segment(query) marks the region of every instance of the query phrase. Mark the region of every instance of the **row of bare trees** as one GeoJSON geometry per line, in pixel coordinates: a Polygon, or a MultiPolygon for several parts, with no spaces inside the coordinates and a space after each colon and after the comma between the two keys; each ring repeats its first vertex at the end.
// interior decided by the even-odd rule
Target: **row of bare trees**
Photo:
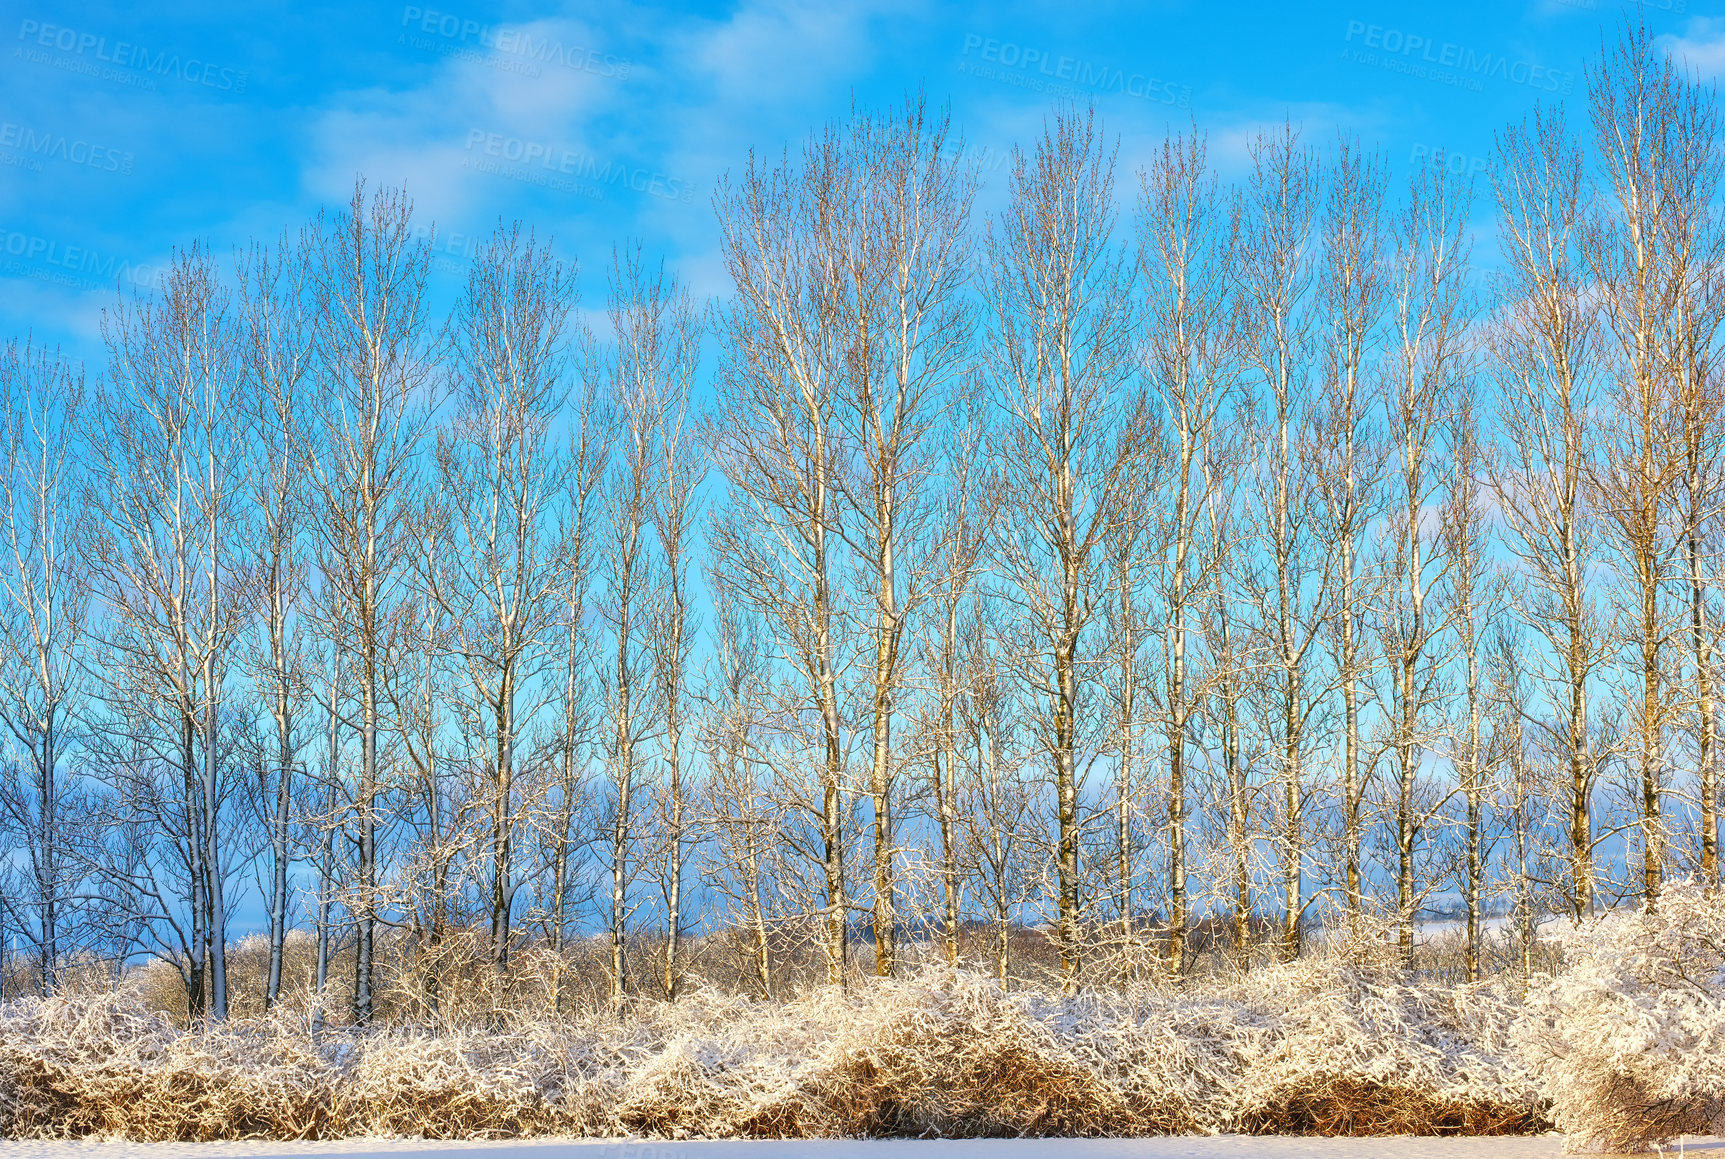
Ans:
{"type": "Polygon", "coordinates": [[[978,175],[945,121],[916,100],[889,114],[860,111],[778,159],[754,159],[716,194],[730,297],[709,307],[636,249],[611,258],[606,334],[589,332],[570,269],[518,225],[482,244],[448,312],[432,309],[431,248],[403,191],[357,188],[348,206],[224,265],[194,246],[160,287],[105,314],[106,366],[93,372],[19,342],[0,359],[0,713],[9,743],[0,806],[0,937],[48,990],[79,955],[152,956],[180,971],[190,1017],[224,1017],[232,920],[261,913],[276,1001],[290,929],[316,930],[316,987],[347,948],[354,1018],[369,1020],[386,986],[437,1012],[457,943],[481,942],[495,1005],[509,1004],[516,955],[549,952],[559,1004],[574,942],[599,940],[605,993],[676,996],[695,966],[693,934],[724,933],[749,988],[772,995],[804,949],[840,984],[864,941],[879,975],[920,954],[1012,974],[1020,934],[1039,926],[1056,951],[1058,984],[1189,967],[1203,953],[1298,955],[1313,924],[1385,922],[1409,958],[1425,917],[1459,916],[1472,977],[1502,914],[1526,968],[1540,919],[1657,894],[1670,873],[1720,878],[1717,752],[1725,245],[1716,100],[1631,28],[1592,71],[1583,131],[1551,107],[1503,134],[1489,192],[1427,169],[1400,183],[1354,141],[1315,147],[1291,124],[1259,133],[1236,180],[1224,181],[1201,133],[1170,136],[1121,192],[1115,150],[1093,112],[1063,111],[1010,166],[998,212],[977,221],[978,175]],[[1472,236],[1488,217],[1499,241],[1494,272],[1474,263],[1472,236]],[[406,947],[381,977],[380,937],[406,947]]]}

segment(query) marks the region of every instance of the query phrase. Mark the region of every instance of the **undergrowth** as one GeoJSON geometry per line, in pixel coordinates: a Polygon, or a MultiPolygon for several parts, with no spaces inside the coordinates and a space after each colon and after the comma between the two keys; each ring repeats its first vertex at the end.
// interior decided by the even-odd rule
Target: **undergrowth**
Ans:
{"type": "Polygon", "coordinates": [[[107,1137],[140,1140],[288,1139],[397,1134],[473,1138],[548,1135],[697,1137],[1066,1136],[1215,1132],[1337,1134],[1492,1134],[1546,1129],[1546,1100],[1511,1044],[1520,1005],[1494,985],[1436,990],[1415,985],[1390,967],[1323,959],[1252,971],[1239,980],[1178,988],[1162,984],[1066,997],[1035,991],[1007,991],[981,975],[930,967],[904,977],[772,1004],[697,990],[675,1004],[644,1004],[625,1015],[356,1029],[320,1026],[304,1003],[216,1027],[181,1029],[128,994],[18,1001],[0,1009],[0,1134],[15,1138],[107,1137]]]}

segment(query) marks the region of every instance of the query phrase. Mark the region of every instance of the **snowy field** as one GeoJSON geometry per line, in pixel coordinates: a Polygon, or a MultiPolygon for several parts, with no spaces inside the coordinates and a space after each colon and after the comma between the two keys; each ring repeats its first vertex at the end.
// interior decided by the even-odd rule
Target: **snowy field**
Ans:
{"type": "MultiPolygon", "coordinates": [[[[693,1141],[535,1140],[510,1143],[356,1139],[317,1143],[248,1142],[242,1143],[0,1142],[0,1159],[257,1159],[327,1155],[388,1155],[394,1159],[459,1150],[461,1159],[803,1159],[1038,1159],[1286,1159],[1375,1159],[1553,1159],[1562,1154],[1562,1137],[1554,1134],[1534,1137],[1436,1138],[1334,1138],[1236,1135],[1129,1139],[1057,1139],[693,1141]]],[[[1664,1154],[1700,1153],[1725,1157],[1725,1140],[1690,1137],[1664,1154]]]]}

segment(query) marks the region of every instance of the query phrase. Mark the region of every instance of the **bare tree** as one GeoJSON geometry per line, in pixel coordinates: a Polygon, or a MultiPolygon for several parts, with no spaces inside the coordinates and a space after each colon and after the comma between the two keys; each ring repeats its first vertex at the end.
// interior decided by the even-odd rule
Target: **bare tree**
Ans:
{"type": "Polygon", "coordinates": [[[611,886],[607,919],[612,1002],[621,1006],[627,986],[626,953],[629,919],[635,907],[628,889],[641,868],[641,831],[635,799],[648,766],[644,747],[660,717],[653,650],[648,639],[655,611],[664,597],[662,571],[651,551],[652,521],[666,482],[659,474],[667,380],[685,375],[693,347],[675,327],[676,302],[662,278],[649,278],[637,252],[614,260],[610,312],[618,347],[610,373],[612,397],[618,417],[618,457],[605,498],[606,529],[601,563],[606,587],[599,611],[609,630],[612,651],[604,657],[601,675],[609,724],[605,753],[610,793],[603,849],[611,886]]]}
{"type": "Polygon", "coordinates": [[[1264,787],[1254,773],[1259,761],[1251,735],[1249,694],[1260,668],[1262,639],[1252,640],[1239,605],[1245,596],[1238,578],[1246,538],[1238,530],[1240,502],[1223,482],[1233,477],[1247,440],[1235,436],[1235,423],[1221,422],[1211,428],[1211,445],[1200,466],[1212,477],[1206,481],[1201,546],[1208,556],[1204,567],[1212,579],[1199,605],[1210,669],[1202,684],[1209,700],[1204,719],[1209,732],[1199,749],[1219,796],[1224,840],[1219,851],[1226,862],[1225,873],[1215,875],[1214,892],[1230,910],[1232,952],[1242,966],[1250,960],[1258,838],[1255,820],[1264,787]]]}
{"type": "Polygon", "coordinates": [[[289,905],[295,797],[295,772],[303,740],[298,730],[308,692],[298,614],[309,583],[304,552],[304,463],[301,428],[313,324],[307,309],[303,253],[285,236],[274,252],[253,246],[238,266],[238,369],[256,468],[250,480],[250,513],[257,531],[248,567],[247,593],[259,638],[250,650],[250,662],[266,712],[274,726],[274,753],[258,753],[259,789],[270,846],[268,910],[270,956],[264,1005],[272,1006],[280,994],[289,905]]]}
{"type": "Polygon", "coordinates": [[[998,637],[1001,625],[988,622],[988,607],[981,592],[973,592],[959,629],[964,692],[958,701],[957,730],[962,742],[954,752],[960,763],[955,805],[959,838],[954,860],[973,887],[979,909],[991,925],[995,977],[1007,986],[1011,967],[1011,942],[1016,913],[1033,899],[1040,880],[1031,863],[1041,795],[1027,765],[1009,667],[1002,662],[1010,647],[998,637]]]}
{"type": "Polygon", "coordinates": [[[1247,559],[1262,561],[1241,571],[1264,654],[1265,669],[1258,678],[1264,689],[1266,730],[1271,739],[1274,772],[1283,792],[1276,839],[1284,901],[1283,956],[1290,959],[1300,952],[1302,922],[1310,902],[1304,891],[1309,826],[1306,813],[1312,790],[1306,765],[1313,719],[1323,708],[1328,690],[1316,685],[1312,664],[1328,612],[1332,557],[1313,536],[1315,482],[1308,398],[1313,339],[1314,226],[1318,212],[1317,163],[1289,125],[1272,135],[1258,137],[1251,146],[1253,171],[1244,188],[1238,263],[1245,358],[1259,397],[1251,404],[1252,422],[1242,431],[1258,450],[1250,495],[1253,548],[1247,559]]]}
{"type": "Polygon", "coordinates": [[[8,885],[8,910],[15,913],[15,929],[36,951],[40,993],[46,997],[56,990],[57,967],[79,935],[75,898],[81,874],[77,852],[81,825],[78,779],[68,764],[86,685],[82,651],[91,602],[89,577],[77,558],[81,451],[77,439],[84,380],[55,354],[14,340],[0,355],[0,536],[6,554],[0,573],[0,719],[15,746],[0,783],[0,827],[14,833],[28,871],[16,892],[8,885]]]}
{"type": "Polygon", "coordinates": [[[1588,298],[1590,273],[1585,253],[1582,161],[1559,115],[1539,114],[1527,125],[1510,129],[1500,139],[1495,185],[1505,266],[1500,294],[1506,303],[1490,332],[1499,403],[1497,418],[1501,434],[1490,475],[1506,544],[1527,583],[1516,610],[1545,644],[1530,666],[1551,702],[1551,717],[1527,722],[1561,769],[1567,879],[1556,890],[1575,921],[1593,911],[1595,831],[1592,801],[1598,766],[1590,745],[1589,686],[1603,660],[1603,628],[1591,587],[1600,529],[1589,489],[1597,447],[1595,375],[1598,326],[1588,298]]]}
{"type": "Polygon", "coordinates": [[[769,1000],[777,995],[772,932],[778,913],[775,895],[782,844],[778,838],[780,815],[775,802],[760,783],[761,764],[755,752],[769,695],[763,683],[770,678],[756,627],[739,608],[724,597],[725,585],[716,582],[716,628],[702,684],[699,744],[710,772],[705,789],[704,823],[712,835],[701,856],[709,886],[733,914],[746,947],[744,973],[756,994],[769,1000]]]}
{"type": "MultiPolygon", "coordinates": [[[[103,320],[112,369],[94,411],[92,471],[101,516],[85,559],[101,601],[114,613],[104,632],[105,659],[128,678],[110,689],[122,750],[150,749],[144,762],[124,758],[117,768],[138,771],[158,763],[176,770],[184,796],[178,838],[185,846],[191,961],[184,963],[191,1016],[226,1018],[226,917],[223,807],[229,793],[222,771],[222,705],[230,649],[242,624],[243,597],[233,539],[240,491],[240,424],[233,423],[236,347],[227,293],[207,255],[195,248],[176,256],[160,295],[124,302],[103,320]]],[[[135,865],[112,873],[137,900],[139,921],[168,922],[153,865],[135,865]]],[[[144,794],[161,808],[177,808],[166,795],[144,794]]]]}
{"type": "Polygon", "coordinates": [[[565,453],[565,493],[558,515],[562,558],[559,621],[560,640],[559,683],[552,762],[541,812],[534,819],[534,837],[548,883],[543,886],[540,909],[557,970],[552,987],[552,1008],[561,1010],[564,1002],[564,952],[575,905],[579,900],[577,823],[584,801],[587,774],[583,758],[593,726],[587,678],[593,662],[593,630],[588,623],[602,493],[609,447],[608,404],[591,372],[585,330],[576,328],[572,336],[581,379],[573,399],[570,441],[565,453]]]}
{"type": "Polygon", "coordinates": [[[950,391],[968,366],[971,322],[965,290],[969,263],[969,213],[976,186],[975,167],[961,162],[945,116],[931,116],[919,97],[899,113],[883,116],[855,115],[840,155],[848,182],[863,177],[856,208],[834,207],[857,214],[857,223],[832,223],[829,239],[851,242],[839,284],[842,316],[848,329],[839,411],[846,453],[839,483],[856,518],[838,522],[865,574],[870,594],[870,790],[873,846],[873,913],[876,974],[891,975],[895,965],[897,854],[894,824],[898,762],[891,735],[905,680],[905,629],[930,594],[933,565],[930,548],[932,429],[948,415],[950,391]]]}
{"type": "Polygon", "coordinates": [[[1067,110],[1047,125],[1032,154],[1014,152],[1008,209],[988,230],[986,292],[990,314],[986,371],[995,384],[1004,418],[995,451],[1009,504],[996,541],[996,560],[1014,616],[1018,653],[1011,659],[1031,688],[1036,742],[1047,763],[1056,803],[1059,949],[1063,990],[1075,991],[1082,952],[1080,846],[1084,828],[1083,780],[1094,755],[1092,689],[1098,678],[1090,638],[1108,589],[1105,547],[1123,515],[1131,466],[1143,421],[1142,402],[1131,388],[1131,272],[1113,241],[1113,153],[1093,112],[1067,110]]]}
{"type": "Polygon", "coordinates": [[[1475,417],[1474,400],[1468,386],[1457,400],[1448,441],[1453,457],[1451,478],[1441,517],[1442,550],[1448,561],[1452,602],[1451,623],[1463,667],[1461,716],[1448,756],[1456,773],[1462,806],[1460,883],[1465,916],[1465,966],[1469,982],[1480,980],[1485,888],[1495,823],[1489,813],[1493,791],[1493,757],[1497,748],[1485,734],[1489,713],[1488,690],[1483,687],[1487,629],[1502,614],[1503,593],[1490,564],[1489,512],[1483,474],[1484,453],[1475,417]]]}
{"type": "Polygon", "coordinates": [[[490,920],[490,962],[499,1000],[507,989],[515,897],[527,880],[518,866],[517,847],[530,802],[523,803],[526,734],[554,689],[539,678],[553,660],[549,635],[563,586],[562,560],[549,517],[564,487],[553,426],[560,416],[567,389],[566,329],[575,301],[572,272],[553,259],[550,249],[516,226],[500,229],[479,247],[453,315],[451,338],[456,412],[438,445],[440,523],[448,530],[430,591],[448,622],[457,666],[467,681],[461,723],[480,754],[477,805],[485,815],[483,887],[490,920]]]}
{"type": "Polygon", "coordinates": [[[1529,687],[1522,659],[1526,651],[1520,626],[1509,620],[1500,620],[1491,634],[1486,666],[1490,674],[1493,724],[1491,762],[1507,771],[1503,805],[1503,823],[1511,851],[1504,869],[1519,949],[1520,978],[1525,987],[1532,975],[1534,946],[1539,924],[1538,880],[1549,875],[1547,825],[1554,802],[1541,794],[1524,723],[1531,719],[1529,687]]]}
{"type": "MultiPolygon", "coordinates": [[[[1154,426],[1149,424],[1128,468],[1121,517],[1105,547],[1111,592],[1102,610],[1107,633],[1108,673],[1103,682],[1112,716],[1114,776],[1113,797],[1113,889],[1120,930],[1120,964],[1123,978],[1134,970],[1140,938],[1135,915],[1141,861],[1149,840],[1144,834],[1148,798],[1139,759],[1145,717],[1144,702],[1155,698],[1145,695],[1146,645],[1154,635],[1150,600],[1161,528],[1154,513],[1168,457],[1154,426]]],[[[1207,436],[1203,455],[1210,449],[1207,436]]]]}
{"type": "Polygon", "coordinates": [[[1146,305],[1140,356],[1160,411],[1160,424],[1169,459],[1160,507],[1160,527],[1152,534],[1158,563],[1153,585],[1162,608],[1163,682],[1157,706],[1166,746],[1168,851],[1168,965],[1174,973],[1185,970],[1189,904],[1186,827],[1190,805],[1189,751],[1204,690],[1193,685],[1190,647],[1199,638],[1192,620],[1212,578],[1204,569],[1216,557],[1201,550],[1208,487],[1221,481],[1205,467],[1205,457],[1214,447],[1214,428],[1236,383],[1241,338],[1231,292],[1237,230],[1208,163],[1206,140],[1196,135],[1166,140],[1141,178],[1139,264],[1146,305]]]}
{"type": "Polygon", "coordinates": [[[316,951],[312,984],[317,1000],[314,1010],[314,1025],[322,1028],[326,991],[335,938],[335,911],[339,868],[336,863],[337,794],[342,778],[344,751],[341,710],[347,679],[343,651],[331,642],[323,647],[324,677],[325,741],[320,778],[321,800],[310,812],[317,880],[314,902],[316,951]]]}
{"type": "Polygon", "coordinates": [[[850,737],[840,712],[839,685],[847,651],[840,614],[840,503],[836,492],[841,438],[838,410],[850,334],[843,323],[852,244],[845,236],[862,173],[848,161],[840,134],[831,131],[806,147],[799,165],[786,160],[775,169],[753,162],[738,184],[724,183],[717,194],[726,263],[737,293],[720,327],[722,356],[715,409],[705,429],[733,504],[714,521],[710,542],[718,579],[740,606],[758,614],[801,679],[798,705],[816,718],[815,795],[803,804],[815,827],[827,982],[844,982],[849,895],[846,882],[844,781],[850,737]]]}
{"type": "Polygon", "coordinates": [[[1660,183],[1665,205],[1660,213],[1658,245],[1667,266],[1666,364],[1675,395],[1679,462],[1674,505],[1687,591],[1690,649],[1687,706],[1693,711],[1700,876],[1710,884],[1719,881],[1722,819],[1719,800],[1715,663],[1709,608],[1718,559],[1706,546],[1717,539],[1718,518],[1725,491],[1725,395],[1719,388],[1719,337],[1725,325],[1725,231],[1718,203],[1725,152],[1713,92],[1687,76],[1675,78],[1664,168],[1660,183]]]}
{"type": "Polygon", "coordinates": [[[384,189],[368,195],[360,182],[344,212],[320,220],[310,260],[318,323],[317,397],[306,446],[307,472],[316,506],[317,555],[325,594],[319,612],[324,633],[348,651],[356,690],[360,762],[350,813],[358,834],[353,905],[357,940],[353,1012],[361,1024],[370,1021],[376,998],[375,935],[381,903],[378,827],[385,769],[380,750],[387,722],[382,684],[408,575],[418,450],[434,403],[434,338],[428,321],[425,289],[430,247],[413,233],[411,204],[404,191],[384,189]]]}
{"type": "MultiPolygon", "coordinates": [[[[400,776],[392,780],[391,814],[403,839],[396,842],[398,875],[394,891],[409,938],[405,978],[417,990],[416,996],[433,1014],[440,1009],[444,968],[452,927],[463,920],[459,895],[473,875],[462,873],[462,859],[472,860],[476,812],[496,821],[493,765],[485,759],[484,707],[444,690],[464,680],[460,662],[451,658],[463,649],[451,612],[462,569],[446,560],[452,535],[440,487],[427,487],[416,499],[416,509],[402,524],[412,548],[404,550],[405,566],[412,575],[412,596],[399,602],[390,621],[389,662],[383,667],[379,685],[400,776]]],[[[492,970],[493,999],[503,984],[502,972],[492,970]]],[[[333,813],[324,820],[331,829],[341,823],[341,816],[333,813]]],[[[514,816],[506,811],[505,823],[513,833],[514,816]]]]}
{"type": "Polygon", "coordinates": [[[1373,600],[1372,577],[1366,570],[1366,534],[1380,511],[1378,494],[1386,453],[1372,426],[1377,393],[1372,377],[1387,289],[1383,234],[1384,175],[1381,162],[1363,154],[1357,145],[1342,141],[1333,164],[1322,210],[1318,307],[1323,325],[1323,378],[1311,444],[1323,541],[1333,553],[1332,609],[1328,621],[1335,672],[1342,698],[1341,873],[1345,910],[1356,923],[1363,911],[1364,880],[1362,851],[1365,829],[1363,810],[1371,764],[1364,759],[1360,730],[1361,699],[1369,691],[1367,614],[1373,600]]]}
{"type": "Polygon", "coordinates": [[[988,469],[987,441],[990,424],[985,401],[971,390],[953,411],[944,459],[946,468],[937,477],[940,488],[935,576],[923,628],[924,667],[933,685],[929,745],[930,783],[938,842],[944,954],[948,965],[957,965],[962,892],[959,739],[956,716],[961,699],[971,694],[965,663],[963,616],[986,565],[985,555],[1002,498],[988,469]]]}
{"type": "Polygon", "coordinates": [[[666,940],[660,969],[662,991],[667,1000],[676,998],[686,966],[680,953],[687,920],[684,887],[692,835],[690,817],[692,771],[684,742],[689,722],[689,663],[700,621],[691,606],[695,522],[700,512],[699,490],[707,470],[690,412],[704,319],[680,284],[660,272],[656,277],[639,279],[643,342],[651,337],[660,376],[658,428],[656,433],[658,483],[650,514],[662,568],[661,593],[648,630],[663,722],[660,747],[664,769],[659,800],[660,886],[666,917],[666,940]]]}
{"type": "Polygon", "coordinates": [[[1682,475],[1682,409],[1672,371],[1670,323],[1685,289],[1676,281],[1666,242],[1674,241],[1672,181],[1682,88],[1669,57],[1656,57],[1645,25],[1631,24],[1589,75],[1589,105],[1602,181],[1589,223],[1587,251],[1598,292],[1611,385],[1606,400],[1602,453],[1596,461],[1596,495],[1623,582],[1616,595],[1616,633],[1626,654],[1624,697],[1635,733],[1624,739],[1638,782],[1633,789],[1641,849],[1640,892],[1650,903],[1659,897],[1669,837],[1661,809],[1671,770],[1667,748],[1679,693],[1665,678],[1671,663],[1668,646],[1680,626],[1665,594],[1676,576],[1668,525],[1676,515],[1676,487],[1682,475]]]}
{"type": "Polygon", "coordinates": [[[1385,745],[1395,764],[1393,808],[1398,939],[1404,961],[1412,955],[1415,916],[1432,884],[1421,872],[1428,826],[1444,804],[1422,773],[1423,758],[1435,741],[1443,673],[1434,649],[1445,623],[1440,590],[1451,564],[1435,543],[1435,529],[1424,515],[1446,481],[1437,463],[1450,452],[1444,439],[1459,387],[1473,372],[1467,334],[1471,304],[1466,284],[1469,250],[1463,231],[1467,205],[1466,194],[1442,174],[1427,170],[1415,176],[1396,223],[1391,311],[1394,330],[1388,362],[1385,407],[1390,456],[1390,508],[1383,545],[1384,603],[1380,629],[1386,669],[1388,718],[1385,745]]]}

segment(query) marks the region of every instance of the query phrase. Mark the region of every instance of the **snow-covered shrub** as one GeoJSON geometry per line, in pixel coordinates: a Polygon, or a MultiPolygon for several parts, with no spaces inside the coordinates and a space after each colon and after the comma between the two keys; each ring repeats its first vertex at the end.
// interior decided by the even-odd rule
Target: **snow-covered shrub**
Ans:
{"type": "Polygon", "coordinates": [[[1538,1127],[1540,1100],[1508,1045],[1511,1005],[1490,987],[1432,993],[1412,985],[1390,968],[1319,959],[1252,973],[1232,984],[1149,985],[1068,997],[1034,990],[1004,991],[989,977],[939,967],[775,1004],[697,991],[675,1004],[644,1003],[627,1014],[537,1020],[496,1015],[482,1022],[314,1031],[310,1010],[284,1005],[274,1015],[184,1031],[125,996],[21,1001],[0,1009],[0,1133],[14,1137],[101,1136],[141,1139],[289,1138],[381,1134],[492,1138],[543,1134],[738,1137],[1113,1135],[1227,1131],[1333,1134],[1491,1132],[1538,1127]]]}
{"type": "Polygon", "coordinates": [[[437,1034],[419,1032],[403,1034],[386,1033],[372,1038],[332,1086],[332,1108],[349,1133],[373,1135],[418,1135],[448,1139],[516,1137],[555,1131],[561,1118],[545,1099],[540,1082],[545,1065],[535,1061],[527,1043],[512,1035],[437,1034]]]}
{"type": "Polygon", "coordinates": [[[1132,1133],[1189,1127],[1186,1117],[1159,1125],[1098,1067],[1096,1053],[1084,1032],[1114,1025],[1111,1015],[1098,1018],[1083,999],[1041,1010],[1034,995],[1005,994],[993,981],[971,974],[931,968],[901,980],[872,983],[845,994],[826,990],[783,1005],[684,1003],[662,1028],[664,1044],[618,1076],[617,1122],[630,1132],[676,1136],[747,1137],[991,1136],[1132,1133]]]}
{"type": "Polygon", "coordinates": [[[1518,1006],[1494,984],[1437,988],[1415,985],[1389,965],[1363,966],[1341,955],[1263,969],[1247,975],[1226,993],[1268,1022],[1268,1030],[1252,1039],[1217,1125],[1240,1132],[1339,1135],[1380,1134],[1489,1134],[1522,1133],[1542,1128],[1541,1097],[1509,1047],[1518,1006]]]}
{"type": "Polygon", "coordinates": [[[1033,997],[1004,994],[991,979],[934,968],[902,982],[870,987],[849,1004],[823,1056],[799,1085],[798,1099],[826,1133],[864,1136],[895,1135],[950,1137],[1134,1134],[1190,1128],[1177,1101],[1136,1099],[1107,1073],[1108,1047],[1119,1045],[1119,1012],[1095,1001],[1039,1003],[1033,997]]]}
{"type": "Polygon", "coordinates": [[[842,1004],[815,998],[780,1004],[695,992],[672,1006],[649,1006],[634,1023],[632,1048],[609,1071],[587,1071],[588,1102],[607,1106],[613,1131],[670,1137],[801,1137],[826,1134],[803,1110],[797,1085],[830,1046],[835,1020],[843,1021],[842,1004]]]}
{"type": "Polygon", "coordinates": [[[237,1033],[225,1030],[194,1034],[182,1032],[126,994],[14,1003],[0,1018],[0,1066],[11,1094],[6,1134],[16,1137],[116,1136],[145,1140],[317,1137],[330,1131],[328,1064],[303,1038],[276,1021],[263,1030],[237,1033]]]}
{"type": "Polygon", "coordinates": [[[1428,994],[1387,970],[1316,961],[1275,968],[1223,989],[1148,985],[1123,994],[1103,991],[1065,997],[1034,991],[1005,992],[985,976],[933,968],[841,996],[830,992],[733,1017],[724,1027],[687,1025],[626,1076],[618,1116],[630,1132],[719,1135],[878,1136],[1122,1135],[1228,1131],[1331,1134],[1412,1133],[1494,1133],[1543,1128],[1539,1095],[1507,1047],[1514,1006],[1497,990],[1428,994]]]}
{"type": "Polygon", "coordinates": [[[1718,1127],[1725,1108],[1725,900],[1692,883],[1672,883],[1663,890],[1656,907],[1612,913],[1583,923],[1564,935],[1564,968],[1530,992],[1524,1024],[1524,1056],[1551,1100],[1554,1121],[1566,1133],[1569,1151],[1641,1151],[1684,1133],[1705,1133],[1718,1127]]]}

